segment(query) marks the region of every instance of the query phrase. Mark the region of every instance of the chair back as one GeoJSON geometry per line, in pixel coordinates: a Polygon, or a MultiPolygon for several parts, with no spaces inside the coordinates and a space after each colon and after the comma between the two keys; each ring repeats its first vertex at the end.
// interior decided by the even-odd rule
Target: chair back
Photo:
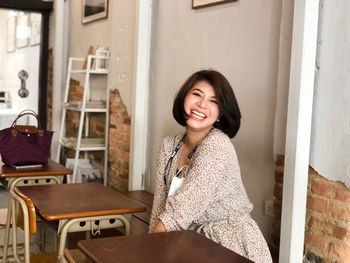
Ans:
{"type": "MultiPolygon", "coordinates": [[[[14,189],[15,193],[21,197],[24,201],[25,202],[28,209],[29,223],[29,233],[30,235],[34,235],[36,232],[36,213],[34,205],[30,199],[24,195],[15,187],[14,189]]],[[[24,231],[24,218],[23,214],[22,209],[19,209],[19,213],[17,219],[17,226],[21,227],[24,231]]]]}

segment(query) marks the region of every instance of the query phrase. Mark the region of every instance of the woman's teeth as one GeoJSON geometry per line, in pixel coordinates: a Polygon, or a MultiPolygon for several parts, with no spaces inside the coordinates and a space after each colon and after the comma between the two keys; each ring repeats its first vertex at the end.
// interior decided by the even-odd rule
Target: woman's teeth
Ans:
{"type": "Polygon", "coordinates": [[[206,115],[197,111],[194,110],[190,112],[195,116],[199,118],[204,119],[206,118],[206,115]]]}

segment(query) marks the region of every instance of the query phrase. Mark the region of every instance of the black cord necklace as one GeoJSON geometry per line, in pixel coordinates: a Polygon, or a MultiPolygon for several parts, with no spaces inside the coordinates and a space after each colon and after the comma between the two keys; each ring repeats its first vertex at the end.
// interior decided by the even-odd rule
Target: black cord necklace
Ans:
{"type": "MultiPolygon", "coordinates": [[[[165,185],[167,184],[167,177],[168,177],[171,165],[172,162],[174,158],[178,152],[181,147],[183,142],[184,142],[186,135],[185,133],[183,136],[176,146],[171,155],[166,165],[164,172],[163,180],[165,185]]],[[[187,156],[190,161],[192,157],[196,150],[198,146],[198,143],[193,149],[187,156]]],[[[209,132],[208,135],[213,129],[213,127],[212,127],[209,132]]]]}
{"type": "Polygon", "coordinates": [[[186,136],[186,134],[183,135],[183,136],[176,146],[169,159],[167,163],[165,168],[163,180],[165,185],[167,184],[167,179],[170,169],[171,164],[173,159],[181,147],[182,143],[183,143],[186,136]]]}

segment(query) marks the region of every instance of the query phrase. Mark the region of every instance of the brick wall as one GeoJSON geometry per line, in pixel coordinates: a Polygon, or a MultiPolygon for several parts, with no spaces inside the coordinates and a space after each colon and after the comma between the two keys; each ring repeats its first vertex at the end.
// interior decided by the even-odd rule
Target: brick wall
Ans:
{"type": "Polygon", "coordinates": [[[123,104],[122,99],[117,89],[110,91],[110,117],[109,140],[109,184],[118,190],[128,190],[129,167],[130,151],[130,142],[131,120],[128,115],[126,106],[123,104]]]}
{"type": "MultiPolygon", "coordinates": [[[[341,263],[350,262],[350,190],[346,188],[343,183],[328,180],[320,175],[311,168],[309,169],[305,227],[305,232],[304,251],[307,262],[328,263],[341,263]]],[[[274,194],[275,198],[275,214],[272,237],[273,242],[272,246],[274,255],[278,254],[279,243],[281,204],[282,197],[283,179],[284,157],[279,155],[276,159],[275,180],[274,194]]]]}
{"type": "MultiPolygon", "coordinates": [[[[118,90],[116,89],[110,91],[110,105],[109,138],[108,169],[108,185],[118,190],[123,191],[128,190],[129,161],[130,155],[130,136],[131,120],[127,113],[127,109],[123,102],[118,90]]],[[[90,114],[90,120],[89,135],[94,135],[100,137],[104,137],[105,133],[105,115],[103,114],[93,113],[95,114],[90,114]]],[[[67,111],[66,122],[66,132],[67,136],[76,136],[78,132],[79,122],[79,112],[67,111]]],[[[83,96],[83,88],[78,81],[71,79],[70,86],[69,101],[74,101],[81,100],[83,96]]],[[[104,156],[102,151],[100,152],[89,152],[89,157],[90,161],[94,167],[100,169],[101,174],[103,174],[103,162],[104,156]]],[[[66,158],[73,158],[75,152],[64,147],[64,156],[62,159],[62,163],[64,163],[66,158]]],[[[81,152],[81,158],[84,156],[81,152]]]]}

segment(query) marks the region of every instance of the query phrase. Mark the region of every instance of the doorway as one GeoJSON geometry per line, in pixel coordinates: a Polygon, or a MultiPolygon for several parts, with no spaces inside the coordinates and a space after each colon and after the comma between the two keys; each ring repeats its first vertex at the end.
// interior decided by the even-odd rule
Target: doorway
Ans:
{"type": "MultiPolygon", "coordinates": [[[[22,110],[27,109],[31,109],[39,114],[42,128],[46,129],[47,123],[47,114],[48,60],[49,17],[53,6],[52,2],[37,0],[28,1],[24,0],[12,2],[12,1],[0,0],[0,23],[1,27],[0,34],[0,128],[5,128],[9,126],[9,122],[22,110]]],[[[30,120],[30,124],[35,123],[35,120],[30,120]]]]}

